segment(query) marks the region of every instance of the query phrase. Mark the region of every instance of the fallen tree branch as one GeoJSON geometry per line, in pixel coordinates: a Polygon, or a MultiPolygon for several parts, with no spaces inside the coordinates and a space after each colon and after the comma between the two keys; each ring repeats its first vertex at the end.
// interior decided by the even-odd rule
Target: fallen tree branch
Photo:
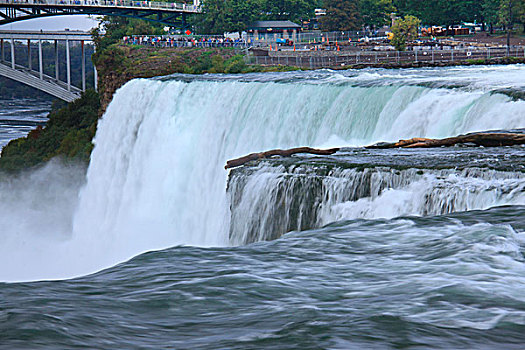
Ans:
{"type": "Polygon", "coordinates": [[[518,145],[525,144],[525,134],[511,133],[477,133],[475,134],[469,134],[441,139],[414,138],[407,140],[403,140],[393,143],[382,143],[365,147],[371,149],[407,148],[420,148],[449,147],[458,144],[472,143],[478,146],[490,147],[507,146],[518,145]]]}
{"type": "Polygon", "coordinates": [[[250,161],[264,158],[268,158],[274,156],[289,157],[294,154],[301,153],[306,153],[318,155],[329,155],[333,154],[339,150],[339,148],[323,149],[318,149],[307,147],[298,147],[284,150],[280,149],[276,149],[264,152],[256,153],[252,153],[248,155],[228,161],[224,168],[227,169],[235,167],[240,166],[250,161]]]}

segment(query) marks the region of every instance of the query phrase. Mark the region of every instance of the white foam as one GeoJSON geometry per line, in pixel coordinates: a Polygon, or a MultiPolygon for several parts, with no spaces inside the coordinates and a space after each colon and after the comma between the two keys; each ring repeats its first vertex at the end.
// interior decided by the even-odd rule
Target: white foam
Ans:
{"type": "MultiPolygon", "coordinates": [[[[0,257],[0,280],[58,278],[77,276],[107,267],[145,251],[179,245],[219,246],[228,244],[229,209],[226,197],[227,172],[223,168],[226,160],[257,151],[298,146],[359,145],[411,136],[444,136],[483,129],[525,127],[525,101],[513,102],[501,95],[447,89],[439,90],[413,86],[355,87],[333,84],[272,83],[225,81],[195,81],[190,83],[139,79],[130,82],[118,91],[99,124],[86,185],[81,194],[72,230],[59,244],[48,244],[47,236],[42,236],[42,242],[30,239],[37,229],[30,227],[2,229],[3,250],[14,252],[0,257]],[[9,263],[15,258],[26,267],[19,271],[9,263]]],[[[70,211],[65,211],[58,221],[71,222],[70,211]]],[[[9,217],[9,211],[2,210],[0,217],[9,217]]],[[[53,224],[47,224],[50,231],[55,231],[53,224]]]]}

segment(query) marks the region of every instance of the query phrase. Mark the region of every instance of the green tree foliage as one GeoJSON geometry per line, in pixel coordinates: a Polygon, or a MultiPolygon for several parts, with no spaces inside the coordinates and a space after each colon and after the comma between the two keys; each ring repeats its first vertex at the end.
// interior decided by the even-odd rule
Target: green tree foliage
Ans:
{"type": "Polygon", "coordinates": [[[239,32],[245,30],[250,23],[257,20],[285,20],[298,21],[302,19],[309,19],[313,17],[314,10],[319,1],[316,0],[205,0],[202,2],[203,14],[195,17],[194,21],[198,32],[209,34],[222,34],[225,32],[239,32]]]}
{"type": "Polygon", "coordinates": [[[285,20],[298,21],[302,19],[309,19],[313,17],[314,11],[318,1],[310,0],[265,0],[264,11],[266,15],[266,19],[273,20],[285,20]]]}
{"type": "Polygon", "coordinates": [[[249,23],[260,18],[264,4],[264,0],[205,0],[202,5],[204,14],[195,18],[197,28],[199,32],[210,34],[222,34],[225,32],[232,32],[243,31],[249,23]]]}
{"type": "Polygon", "coordinates": [[[345,31],[356,30],[360,28],[362,24],[361,17],[358,8],[358,2],[355,0],[326,0],[325,4],[326,8],[326,15],[321,18],[320,22],[322,30],[331,31],[345,31]]]}
{"type": "Polygon", "coordinates": [[[163,25],[153,22],[137,19],[114,16],[104,16],[100,22],[98,27],[93,29],[91,32],[98,52],[99,51],[103,50],[122,39],[124,36],[137,35],[157,35],[164,34],[163,29],[163,25]]]}
{"type": "Polygon", "coordinates": [[[355,30],[360,28],[363,24],[367,26],[380,26],[389,22],[390,13],[395,12],[401,16],[411,15],[420,18],[423,24],[449,26],[466,22],[472,22],[494,24],[505,24],[504,18],[508,17],[504,13],[510,1],[513,9],[513,17],[512,22],[521,24],[525,23],[525,0],[324,0],[203,0],[204,15],[196,16],[199,30],[204,33],[212,33],[221,34],[226,31],[241,31],[251,22],[255,20],[283,20],[288,19],[294,21],[313,17],[313,9],[317,7],[323,7],[327,9],[327,15],[321,18],[321,27],[325,30],[355,30]]]}
{"type": "Polygon", "coordinates": [[[450,25],[459,24],[462,22],[476,22],[480,23],[483,19],[482,11],[483,9],[481,0],[455,0],[451,1],[450,8],[447,13],[449,20],[444,22],[445,25],[450,25]]]}
{"type": "Polygon", "coordinates": [[[525,1],[521,0],[392,0],[400,15],[414,15],[421,19],[422,23],[428,25],[450,25],[459,24],[462,22],[472,22],[505,25],[508,21],[508,8],[511,3],[513,16],[512,21],[515,24],[521,24],[525,23],[525,1]]]}
{"type": "Polygon", "coordinates": [[[525,4],[523,0],[500,0],[499,2],[498,15],[499,23],[506,27],[512,28],[515,24],[521,25],[525,32],[525,4]]]}
{"type": "Polygon", "coordinates": [[[482,12],[483,22],[488,24],[492,32],[492,30],[493,26],[497,24],[498,24],[499,18],[499,8],[500,6],[499,1],[491,0],[483,0],[481,5],[482,7],[482,12]]]}
{"type": "Polygon", "coordinates": [[[7,171],[15,171],[35,166],[56,156],[63,156],[67,158],[88,162],[93,145],[91,141],[95,133],[98,116],[98,111],[100,106],[98,94],[93,90],[87,90],[81,98],[64,106],[62,103],[55,104],[49,116],[49,120],[45,128],[39,127],[29,133],[27,137],[13,140],[3,148],[0,160],[0,169],[7,171]]]}
{"type": "Polygon", "coordinates": [[[482,1],[478,0],[394,0],[394,4],[398,10],[399,14],[404,15],[412,15],[420,18],[423,24],[430,25],[449,25],[458,24],[464,21],[481,21],[482,17],[482,1]]]}
{"type": "Polygon", "coordinates": [[[359,6],[362,20],[364,25],[368,26],[372,26],[379,27],[384,25],[390,23],[390,14],[397,11],[393,3],[393,0],[360,0],[359,6]]]}
{"type": "Polygon", "coordinates": [[[225,31],[228,31],[230,25],[228,11],[227,11],[229,0],[206,0],[202,2],[203,14],[196,18],[196,25],[199,32],[211,34],[221,34],[225,31]]]}
{"type": "Polygon", "coordinates": [[[418,34],[418,28],[421,21],[417,18],[413,16],[408,15],[403,19],[398,19],[392,28],[392,32],[394,36],[391,43],[397,49],[395,50],[404,51],[406,47],[406,43],[417,38],[418,34]]]}

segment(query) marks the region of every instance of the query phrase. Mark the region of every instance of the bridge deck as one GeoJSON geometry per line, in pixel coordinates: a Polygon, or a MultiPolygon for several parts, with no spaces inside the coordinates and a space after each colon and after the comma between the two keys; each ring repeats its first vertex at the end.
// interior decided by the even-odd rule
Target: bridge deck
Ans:
{"type": "Polygon", "coordinates": [[[174,27],[187,28],[187,23],[186,18],[188,15],[200,13],[201,9],[199,5],[199,0],[194,0],[194,5],[186,4],[154,1],[134,0],[0,0],[0,25],[36,18],[63,15],[88,15],[117,16],[137,18],[160,23],[174,27]]]}
{"type": "Polygon", "coordinates": [[[60,40],[83,41],[92,41],[91,33],[82,31],[58,31],[52,32],[30,31],[14,31],[0,30],[0,39],[29,40],[60,40]]]}
{"type": "MultiPolygon", "coordinates": [[[[10,31],[0,30],[1,51],[0,60],[0,75],[33,87],[68,102],[72,101],[79,97],[82,91],[86,89],[86,70],[84,41],[93,41],[90,32],[76,31],[57,31],[53,32],[33,31],[10,31]],[[82,88],[78,88],[71,84],[71,72],[70,43],[73,41],[81,41],[81,58],[82,80],[82,88]],[[31,41],[39,41],[37,46],[38,66],[38,72],[32,69],[32,61],[28,59],[28,67],[17,64],[15,47],[20,44],[20,41],[27,42],[27,51],[30,58],[31,56],[31,41]],[[55,78],[44,73],[44,64],[42,46],[42,41],[55,41],[55,78]],[[58,42],[63,40],[66,50],[66,81],[64,82],[59,80],[59,57],[58,42]],[[5,51],[6,41],[9,51],[10,61],[5,61],[5,51]]],[[[96,87],[96,77],[95,79],[95,89],[96,87]]]]}
{"type": "MultiPolygon", "coordinates": [[[[44,79],[39,79],[36,72],[24,69],[24,71],[12,68],[4,64],[0,63],[0,75],[33,87],[65,101],[70,102],[76,99],[80,96],[80,89],[76,88],[72,86],[70,91],[67,90],[63,83],[55,80],[51,77],[44,75],[44,79]]],[[[21,66],[16,68],[22,68],[21,66]]]]}
{"type": "Polygon", "coordinates": [[[201,13],[200,6],[187,4],[151,1],[123,0],[0,0],[0,6],[4,7],[21,8],[25,8],[29,7],[34,8],[55,8],[59,9],[68,8],[97,8],[114,9],[143,10],[147,9],[154,10],[160,10],[164,12],[185,13],[191,14],[194,13],[201,13]]]}

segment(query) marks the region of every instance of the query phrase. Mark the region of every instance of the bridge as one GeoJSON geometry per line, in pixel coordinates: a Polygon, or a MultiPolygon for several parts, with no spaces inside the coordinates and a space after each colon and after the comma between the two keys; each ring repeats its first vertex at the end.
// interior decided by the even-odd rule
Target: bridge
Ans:
{"type": "MultiPolygon", "coordinates": [[[[0,75],[33,87],[65,101],[70,102],[80,97],[81,92],[86,90],[86,72],[85,49],[84,42],[92,40],[90,33],[69,31],[61,32],[0,31],[0,75]],[[81,42],[82,86],[78,87],[72,86],[71,80],[70,43],[73,41],[81,42]],[[55,76],[53,77],[44,73],[43,55],[42,46],[42,41],[54,41],[55,55],[55,76]],[[66,81],[64,82],[59,79],[59,65],[58,44],[59,40],[65,42],[66,54],[66,81]],[[28,63],[27,67],[16,63],[15,44],[20,44],[20,41],[27,43],[28,63]],[[33,41],[38,41],[38,70],[34,70],[32,66],[31,59],[32,50],[31,45],[33,41]],[[10,59],[6,61],[5,57],[6,45],[10,45],[10,59]]],[[[95,69],[95,89],[96,87],[96,71],[95,69]]]]}
{"type": "Polygon", "coordinates": [[[173,27],[184,28],[187,26],[186,15],[201,13],[200,0],[193,0],[193,4],[187,4],[137,0],[0,0],[0,25],[36,18],[43,17],[63,15],[89,15],[118,16],[142,19],[161,23],[173,27]]]}

